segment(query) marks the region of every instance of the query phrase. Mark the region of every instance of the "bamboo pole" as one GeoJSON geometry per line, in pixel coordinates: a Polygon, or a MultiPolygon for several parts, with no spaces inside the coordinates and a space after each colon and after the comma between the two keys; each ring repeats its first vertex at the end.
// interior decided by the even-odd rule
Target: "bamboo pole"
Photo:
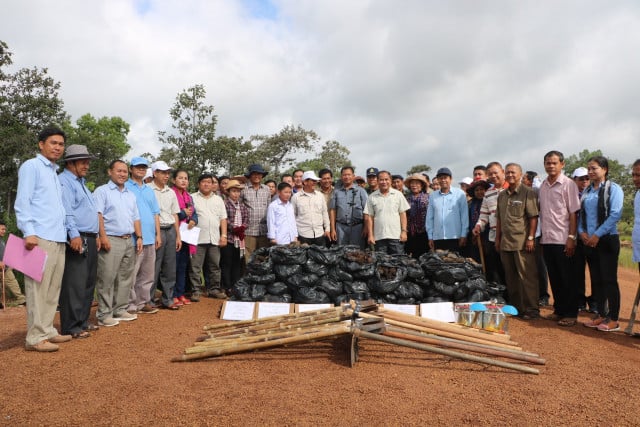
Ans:
{"type": "Polygon", "coordinates": [[[403,333],[393,329],[388,329],[382,334],[384,335],[405,340],[413,341],[431,345],[460,350],[469,351],[482,354],[507,358],[541,365],[545,365],[545,360],[540,358],[527,356],[504,351],[496,348],[494,349],[476,347],[469,343],[449,343],[438,340],[436,337],[431,338],[424,336],[421,337],[414,334],[403,333]]]}
{"type": "MultiPolygon", "coordinates": [[[[498,347],[509,348],[513,348],[521,350],[523,349],[514,344],[493,342],[493,341],[486,340],[479,337],[472,337],[459,334],[422,326],[411,323],[403,322],[388,318],[384,318],[384,321],[388,324],[431,334],[441,336],[463,340],[483,344],[491,344],[498,347]]],[[[379,316],[367,313],[360,313],[359,316],[366,318],[382,318],[379,316]]]]}
{"type": "Polygon", "coordinates": [[[289,337],[271,341],[245,344],[230,348],[219,348],[192,354],[184,354],[171,359],[172,362],[180,362],[220,356],[226,354],[230,354],[275,347],[290,344],[305,342],[347,334],[351,331],[349,327],[341,325],[342,326],[322,331],[299,336],[289,337]]]}
{"type": "Polygon", "coordinates": [[[513,363],[506,362],[485,357],[476,356],[449,350],[439,348],[406,340],[386,336],[359,330],[353,332],[356,337],[369,339],[379,341],[434,353],[454,358],[496,366],[532,374],[539,374],[539,370],[534,368],[513,363]]]}
{"type": "Polygon", "coordinates": [[[509,336],[505,334],[499,334],[489,331],[485,331],[456,324],[452,324],[431,319],[410,315],[381,308],[379,311],[383,317],[427,327],[452,333],[466,336],[480,338],[487,341],[518,344],[511,340],[509,336]]]}
{"type": "Polygon", "coordinates": [[[283,315],[277,316],[272,316],[254,320],[234,321],[234,323],[221,323],[208,325],[204,326],[203,330],[215,330],[231,326],[240,327],[255,325],[274,320],[279,319],[285,320],[311,316],[331,312],[335,312],[339,313],[343,311],[342,307],[332,307],[334,308],[321,309],[283,315]]]}

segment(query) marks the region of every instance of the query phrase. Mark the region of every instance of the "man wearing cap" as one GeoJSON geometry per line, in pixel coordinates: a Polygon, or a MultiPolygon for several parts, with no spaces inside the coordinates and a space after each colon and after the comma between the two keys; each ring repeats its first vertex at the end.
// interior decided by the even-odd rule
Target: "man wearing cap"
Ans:
{"type": "MultiPolygon", "coordinates": [[[[471,177],[465,177],[459,182],[459,186],[460,188],[465,194],[466,195],[468,189],[473,180],[471,177]]],[[[467,194],[467,200],[470,200],[470,198],[467,194]]]]}
{"type": "Polygon", "coordinates": [[[157,313],[158,309],[152,306],[151,295],[151,290],[154,284],[156,251],[162,244],[160,233],[159,206],[153,190],[143,182],[148,172],[152,172],[147,159],[140,157],[133,157],[130,163],[130,178],[125,184],[126,188],[135,195],[140,218],[143,245],[142,252],[136,257],[134,271],[134,281],[129,298],[128,312],[132,313],[147,314],[157,313]]]}
{"type": "Polygon", "coordinates": [[[327,241],[330,237],[330,224],[326,201],[321,193],[315,190],[316,185],[320,178],[316,176],[313,171],[305,171],[302,177],[303,186],[302,190],[294,194],[291,200],[294,212],[298,234],[298,240],[302,243],[306,243],[321,246],[326,246],[327,241]]]}
{"type": "Polygon", "coordinates": [[[79,145],[70,145],[67,149],[64,157],[65,169],[59,176],[60,183],[62,188],[62,199],[66,214],[66,228],[69,241],[66,248],[65,265],[59,301],[61,330],[63,334],[70,335],[75,338],[85,338],[90,336],[89,330],[94,330],[98,327],[88,323],[96,283],[98,251],[101,243],[97,240],[97,234],[99,230],[97,209],[95,201],[90,191],[85,184],[85,178],[89,170],[90,160],[96,158],[90,154],[85,146],[79,145]]]}
{"type": "Polygon", "coordinates": [[[367,199],[367,192],[362,188],[354,183],[354,169],[350,166],[344,166],[341,170],[341,178],[342,186],[335,188],[329,207],[330,226],[331,240],[341,245],[357,245],[364,249],[365,245],[366,231],[363,226],[364,217],[363,214],[367,199]]]}
{"type": "MultiPolygon", "coordinates": [[[[574,287],[577,291],[578,295],[578,304],[579,310],[587,310],[592,313],[598,313],[597,305],[593,296],[594,295],[586,296],[585,274],[586,262],[586,257],[584,249],[584,244],[581,239],[577,239],[575,251],[573,258],[573,273],[571,278],[575,283],[574,287]]],[[[577,186],[579,199],[581,199],[583,192],[590,184],[587,167],[579,167],[574,170],[572,176],[573,180],[577,186]]],[[[580,210],[577,214],[577,218],[579,218],[580,210]]]]}
{"type": "Polygon", "coordinates": [[[378,176],[379,170],[377,169],[379,168],[371,167],[366,170],[367,189],[366,190],[368,195],[369,195],[378,189],[378,176]]]}
{"type": "Polygon", "coordinates": [[[371,194],[367,200],[364,211],[364,218],[369,244],[374,245],[376,250],[390,254],[404,254],[404,243],[407,239],[407,217],[406,212],[411,208],[403,194],[391,187],[391,174],[387,171],[379,171],[377,178],[379,188],[371,194]]]}
{"type": "Polygon", "coordinates": [[[486,191],[482,204],[479,218],[472,231],[473,235],[478,236],[489,226],[488,245],[485,252],[486,274],[487,281],[494,281],[501,284],[505,284],[504,270],[501,262],[499,253],[495,250],[495,237],[496,217],[495,215],[498,195],[503,191],[506,184],[504,170],[500,162],[495,161],[489,163],[486,168],[488,180],[494,186],[486,191]]]}
{"type": "Polygon", "coordinates": [[[404,183],[404,179],[402,175],[396,174],[392,176],[392,188],[396,189],[402,193],[406,196],[405,192],[404,183]]]}
{"type": "Polygon", "coordinates": [[[221,271],[220,267],[221,249],[228,244],[227,221],[227,213],[223,199],[213,192],[213,175],[209,173],[203,173],[198,178],[198,191],[192,194],[193,203],[198,216],[198,224],[200,230],[196,252],[191,261],[191,266],[189,277],[194,294],[199,294],[202,288],[201,273],[204,265],[207,270],[207,275],[209,279],[209,287],[206,291],[207,296],[220,299],[226,299],[227,295],[221,288],[221,271]]]}
{"type": "Polygon", "coordinates": [[[451,186],[452,174],[450,168],[444,167],[437,170],[436,179],[440,185],[440,189],[430,194],[426,220],[426,229],[429,236],[429,247],[432,251],[436,249],[452,250],[458,252],[466,245],[466,238],[469,226],[469,219],[466,193],[460,189],[451,186]]]}
{"type": "Polygon", "coordinates": [[[180,209],[176,194],[168,185],[171,168],[163,161],[157,161],[152,164],[154,179],[149,185],[153,190],[160,209],[160,239],[162,243],[160,247],[156,249],[156,256],[154,272],[154,282],[150,294],[151,299],[154,299],[155,289],[159,285],[162,292],[161,303],[163,308],[174,310],[179,309],[179,305],[173,302],[173,297],[176,280],[176,252],[180,251],[182,244],[180,236],[178,215],[180,209]]]}
{"type": "Polygon", "coordinates": [[[261,184],[262,179],[268,174],[260,164],[251,164],[245,176],[249,181],[241,193],[241,202],[247,206],[249,217],[248,225],[245,231],[245,248],[246,260],[250,259],[252,253],[257,249],[263,247],[268,247],[270,244],[267,234],[267,211],[271,198],[271,193],[267,185],[261,184]]]}
{"type": "Polygon", "coordinates": [[[134,281],[135,257],[142,251],[143,243],[138,209],[135,195],[124,186],[128,178],[128,166],[123,160],[116,160],[111,162],[108,171],[110,181],[96,189],[94,193],[99,221],[99,234],[101,249],[98,255],[97,289],[98,299],[98,309],[96,315],[99,325],[109,327],[116,326],[122,321],[131,321],[137,319],[137,315],[127,312],[130,294],[134,281]]]}
{"type": "Polygon", "coordinates": [[[554,299],[554,313],[546,318],[557,321],[560,326],[575,326],[578,314],[578,292],[575,281],[571,278],[574,267],[573,258],[577,244],[577,213],[580,209],[580,201],[578,195],[578,188],[573,181],[562,173],[564,166],[564,157],[563,153],[553,150],[544,155],[544,166],[548,177],[543,181],[539,191],[541,243],[545,262],[554,299]]]}
{"type": "Polygon", "coordinates": [[[46,252],[47,256],[41,281],[37,281],[25,275],[25,293],[27,304],[27,332],[25,349],[30,351],[47,352],[58,351],[58,343],[72,340],[70,335],[59,335],[57,330],[52,326],[59,297],[65,261],[65,242],[67,238],[67,231],[65,225],[65,210],[63,205],[61,185],[56,172],[58,167],[55,163],[63,154],[66,136],[62,130],[56,127],[47,127],[40,132],[38,145],[40,152],[36,157],[24,162],[19,169],[16,200],[14,205],[18,228],[23,232],[25,248],[30,251],[37,246],[46,252]]]}

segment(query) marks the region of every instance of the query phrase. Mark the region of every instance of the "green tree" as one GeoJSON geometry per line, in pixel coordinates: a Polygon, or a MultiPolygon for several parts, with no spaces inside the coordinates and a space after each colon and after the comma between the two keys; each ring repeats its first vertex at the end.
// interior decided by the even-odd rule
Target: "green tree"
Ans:
{"type": "Polygon", "coordinates": [[[0,174],[3,178],[0,182],[0,197],[2,201],[1,206],[5,206],[8,212],[13,210],[13,202],[17,185],[17,172],[21,164],[26,160],[34,156],[38,152],[37,139],[37,133],[44,127],[52,123],[57,123],[61,125],[69,120],[69,116],[64,110],[64,104],[59,95],[60,83],[49,76],[47,68],[23,68],[13,73],[8,73],[5,68],[12,63],[11,54],[5,42],[0,41],[0,174]]]}
{"type": "Polygon", "coordinates": [[[169,112],[173,121],[171,134],[165,131],[158,132],[160,140],[164,145],[159,158],[169,162],[173,167],[185,169],[191,177],[204,170],[209,170],[216,167],[215,134],[217,122],[217,117],[214,113],[214,106],[203,103],[206,97],[206,91],[203,85],[198,84],[184,90],[176,96],[176,101],[169,112]]]}
{"type": "Polygon", "coordinates": [[[97,119],[90,114],[85,114],[76,121],[76,126],[67,125],[65,129],[67,136],[67,145],[78,144],[87,146],[89,152],[97,157],[92,161],[87,180],[90,187],[102,185],[108,181],[107,169],[111,161],[122,158],[131,148],[127,141],[127,137],[130,130],[129,124],[119,117],[104,117],[97,119]]]}
{"type": "Polygon", "coordinates": [[[406,173],[409,175],[416,173],[423,173],[421,172],[428,173],[431,169],[431,167],[425,164],[418,164],[420,165],[415,165],[410,168],[406,173]]]}
{"type": "Polygon", "coordinates": [[[267,169],[271,169],[277,177],[280,172],[293,164],[296,154],[311,151],[319,138],[314,131],[306,130],[300,126],[286,125],[281,131],[276,134],[270,135],[255,135],[250,138],[251,143],[257,143],[254,153],[251,157],[260,163],[267,169]]]}
{"type": "Polygon", "coordinates": [[[344,166],[351,165],[351,161],[348,157],[350,153],[349,149],[334,140],[329,140],[324,143],[321,150],[315,158],[305,160],[296,164],[296,166],[292,168],[287,172],[291,173],[294,169],[311,170],[317,172],[322,169],[326,168],[330,170],[335,174],[344,166]]]}

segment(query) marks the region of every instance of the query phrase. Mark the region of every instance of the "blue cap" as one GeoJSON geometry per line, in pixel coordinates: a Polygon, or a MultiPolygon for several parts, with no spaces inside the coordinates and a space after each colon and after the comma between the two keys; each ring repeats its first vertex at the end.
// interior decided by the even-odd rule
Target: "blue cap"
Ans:
{"type": "Polygon", "coordinates": [[[133,157],[131,160],[130,165],[133,166],[145,165],[145,166],[149,167],[149,163],[148,160],[142,157],[133,157]]]}
{"type": "Polygon", "coordinates": [[[436,177],[443,175],[447,175],[452,178],[452,174],[450,169],[446,167],[444,167],[437,170],[436,177]]]}
{"type": "Polygon", "coordinates": [[[378,172],[379,172],[378,168],[372,167],[371,167],[367,169],[366,174],[368,176],[377,176],[378,172]]]}

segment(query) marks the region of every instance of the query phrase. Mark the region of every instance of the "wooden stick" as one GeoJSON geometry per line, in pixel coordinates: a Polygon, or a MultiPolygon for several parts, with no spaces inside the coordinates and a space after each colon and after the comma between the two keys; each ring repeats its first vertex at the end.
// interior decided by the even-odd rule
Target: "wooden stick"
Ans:
{"type": "Polygon", "coordinates": [[[496,349],[492,349],[476,347],[471,343],[460,343],[444,342],[437,339],[437,337],[430,338],[425,336],[418,336],[414,334],[403,333],[389,328],[382,334],[384,335],[405,340],[409,340],[442,347],[450,348],[501,357],[542,365],[546,364],[544,359],[521,355],[496,349]]]}
{"type": "Polygon", "coordinates": [[[277,316],[272,316],[254,320],[234,321],[234,323],[221,323],[208,325],[204,326],[204,330],[213,330],[231,326],[240,327],[249,326],[263,323],[266,321],[275,321],[276,319],[285,320],[311,316],[331,312],[337,312],[339,313],[343,311],[342,307],[332,307],[334,308],[321,309],[304,312],[294,313],[277,316]]]}
{"type": "Polygon", "coordinates": [[[289,337],[277,340],[265,342],[245,344],[232,348],[227,348],[215,349],[198,353],[190,354],[186,354],[172,358],[171,362],[181,362],[219,356],[226,354],[230,354],[275,347],[284,345],[310,341],[347,334],[350,332],[350,328],[345,326],[341,326],[324,331],[298,336],[289,337]]]}
{"type": "MultiPolygon", "coordinates": [[[[515,344],[501,343],[484,340],[479,337],[471,337],[449,332],[444,331],[437,329],[425,327],[410,323],[403,322],[387,318],[383,320],[389,324],[399,326],[405,328],[427,333],[435,335],[458,339],[483,344],[490,344],[498,347],[509,348],[514,348],[519,350],[523,350],[515,344]]],[[[360,313],[360,317],[371,318],[381,318],[378,316],[367,313],[360,313]]]]}
{"type": "Polygon", "coordinates": [[[402,346],[434,353],[446,356],[474,362],[483,363],[491,365],[533,374],[539,374],[539,370],[534,368],[484,357],[476,356],[435,347],[410,341],[386,336],[359,330],[353,332],[355,336],[402,346]]]}
{"type": "Polygon", "coordinates": [[[431,319],[410,315],[381,308],[379,311],[383,317],[414,324],[456,334],[477,338],[480,338],[487,341],[505,343],[513,343],[509,336],[503,334],[499,334],[489,331],[485,331],[456,324],[451,324],[431,319]]]}

